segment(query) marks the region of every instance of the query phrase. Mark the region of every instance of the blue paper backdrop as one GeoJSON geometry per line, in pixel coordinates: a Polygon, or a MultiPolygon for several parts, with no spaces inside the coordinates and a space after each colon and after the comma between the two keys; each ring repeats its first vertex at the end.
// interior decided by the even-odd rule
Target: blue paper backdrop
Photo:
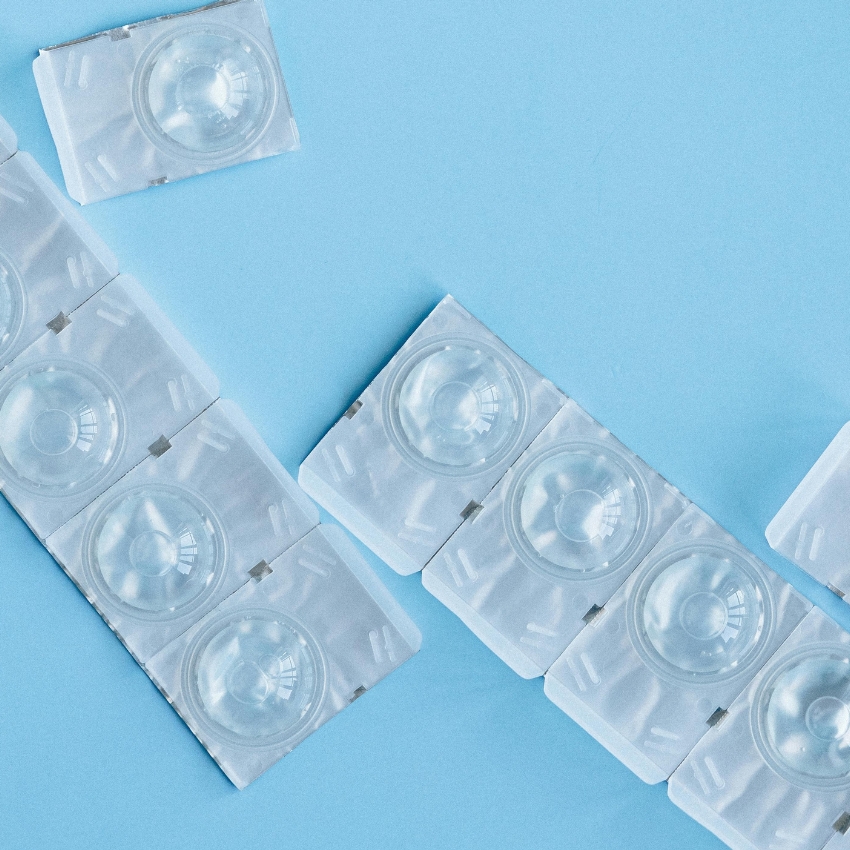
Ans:
{"type": "MultiPolygon", "coordinates": [[[[849,255],[850,5],[831,2],[518,2],[471,0],[317,2],[269,0],[269,12],[303,141],[302,151],[88,207],[84,214],[199,350],[291,471],[439,298],[449,292],[779,572],[850,624],[849,610],[768,549],[762,529],[850,413],[849,255]]],[[[422,653],[316,734],[247,791],[236,792],[98,617],[4,503],[0,515],[0,842],[8,850],[98,848],[374,848],[378,850],[600,848],[719,850],[720,843],[667,802],[664,786],[645,787],[543,697],[542,682],[519,680],[411,578],[403,579],[369,558],[424,632],[422,653]]],[[[61,174],[30,69],[37,47],[186,7],[171,0],[3,0],[0,15],[0,110],[19,132],[20,141],[61,185],[61,174]]]]}

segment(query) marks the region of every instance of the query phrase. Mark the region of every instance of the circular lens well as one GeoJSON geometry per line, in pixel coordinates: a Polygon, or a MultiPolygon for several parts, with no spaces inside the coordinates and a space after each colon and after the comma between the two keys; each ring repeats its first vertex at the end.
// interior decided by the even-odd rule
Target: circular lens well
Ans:
{"type": "Polygon", "coordinates": [[[439,342],[432,342],[413,350],[401,363],[388,383],[385,405],[391,436],[404,455],[430,472],[452,475],[476,474],[502,461],[516,445],[525,427],[527,403],[521,379],[511,364],[497,351],[472,341],[447,339],[439,342]]]}
{"type": "Polygon", "coordinates": [[[220,524],[211,508],[198,497],[182,488],[159,486],[141,486],[121,494],[103,507],[92,521],[85,550],[87,571],[96,588],[117,606],[138,617],[160,619],[179,616],[198,606],[215,591],[224,572],[225,540],[220,524]]]}
{"type": "Polygon", "coordinates": [[[648,488],[642,475],[626,456],[601,443],[589,442],[568,442],[549,448],[528,460],[517,473],[506,500],[506,523],[513,546],[529,565],[559,579],[595,579],[616,571],[633,557],[645,540],[650,509],[648,488]]]}
{"type": "Polygon", "coordinates": [[[139,61],[135,75],[134,100],[137,116],[149,137],[158,146],[177,156],[217,160],[237,157],[254,145],[265,131],[276,107],[279,95],[277,77],[271,60],[264,48],[251,36],[237,28],[205,25],[181,27],[170,32],[149,47],[139,61]]]}
{"type": "Polygon", "coordinates": [[[755,662],[766,645],[772,629],[772,606],[770,594],[759,569],[742,553],[732,548],[713,544],[688,544],[663,554],[646,567],[631,598],[629,621],[634,644],[647,662],[664,675],[692,683],[714,682],[735,676],[755,662]]]}
{"type": "Polygon", "coordinates": [[[194,714],[205,725],[214,729],[216,733],[244,745],[271,746],[295,740],[304,732],[321,706],[325,684],[325,661],[319,646],[303,626],[281,613],[269,610],[251,609],[223,615],[198,635],[190,648],[185,669],[186,689],[194,714]]]}
{"type": "Polygon", "coordinates": [[[15,343],[23,323],[23,318],[25,310],[25,299],[24,290],[19,276],[12,262],[0,252],[0,361],[2,361],[15,343]]]}
{"type": "Polygon", "coordinates": [[[8,478],[24,488],[48,495],[67,495],[86,490],[108,474],[121,452],[124,432],[123,416],[116,392],[103,375],[87,366],[77,363],[49,362],[22,367],[12,371],[0,386],[0,469],[8,478]]]}
{"type": "Polygon", "coordinates": [[[804,649],[780,661],[764,679],[753,705],[753,723],[756,739],[764,757],[774,770],[796,785],[817,788],[850,788],[850,650],[842,644],[828,644],[804,649]]]}

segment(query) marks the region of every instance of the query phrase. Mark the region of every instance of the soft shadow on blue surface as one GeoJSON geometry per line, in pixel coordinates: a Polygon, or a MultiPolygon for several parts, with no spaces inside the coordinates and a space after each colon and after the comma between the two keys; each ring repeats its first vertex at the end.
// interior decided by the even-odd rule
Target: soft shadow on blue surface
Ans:
{"type": "MultiPolygon", "coordinates": [[[[850,9],[837,3],[483,2],[269,2],[269,12],[303,141],[302,151],[84,208],[84,214],[205,357],[291,472],[438,299],[447,291],[777,570],[850,625],[849,609],[767,548],[762,529],[850,414],[850,319],[847,140],[850,136],[850,9]]],[[[11,510],[0,506],[0,846],[16,850],[268,847],[485,850],[549,847],[718,850],[720,843],[667,802],[664,786],[645,787],[543,697],[541,682],[517,679],[419,585],[370,560],[423,630],[420,655],[312,737],[247,791],[236,793],[139,669],[11,510]]],[[[187,6],[170,0],[35,0],[7,7],[0,19],[0,110],[18,131],[22,143],[61,185],[61,174],[29,67],[38,47],[187,6]]]]}

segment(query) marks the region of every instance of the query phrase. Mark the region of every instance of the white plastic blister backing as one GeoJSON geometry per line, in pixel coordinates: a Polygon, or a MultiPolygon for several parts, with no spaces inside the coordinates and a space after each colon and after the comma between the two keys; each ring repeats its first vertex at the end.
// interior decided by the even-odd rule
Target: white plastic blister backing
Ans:
{"type": "Polygon", "coordinates": [[[322,725],[418,651],[422,637],[339,528],[319,526],[272,563],[270,573],[236,591],[203,620],[160,652],[146,665],[149,674],[233,783],[242,789],[322,725]]]}
{"type": "Polygon", "coordinates": [[[695,506],[691,505],[605,606],[582,631],[546,674],[545,691],[548,697],[643,780],[654,784],[667,779],[708,729],[718,720],[810,609],[812,605],[695,506]]]}
{"type": "Polygon", "coordinates": [[[150,456],[46,541],[47,547],[138,660],[144,662],[195,623],[258,572],[318,524],[318,510],[286,472],[235,404],[220,400],[177,434],[160,456],[150,456]]]}
{"type": "Polygon", "coordinates": [[[17,150],[17,137],[11,127],[1,115],[0,117],[0,163],[2,163],[15,154],[17,150]]]}
{"type": "Polygon", "coordinates": [[[842,597],[850,592],[850,423],[844,426],[768,526],[766,536],[771,547],[842,597]]]}
{"type": "Polygon", "coordinates": [[[570,399],[471,516],[460,527],[422,572],[423,585],[464,621],[479,638],[520,675],[528,678],[543,675],[586,623],[584,618],[603,605],[683,511],[687,500],[570,399]]]}
{"type": "Polygon", "coordinates": [[[4,366],[46,331],[48,323],[60,313],[69,314],[118,274],[118,262],[99,237],[29,155],[20,151],[0,166],[0,367],[4,366]]]}
{"type": "Polygon", "coordinates": [[[821,611],[813,609],[732,707],[722,722],[708,732],[670,779],[668,790],[670,800],[736,850],[821,850],[826,844],[835,850],[848,847],[848,838],[840,834],[850,823],[850,636],[821,611]]]}
{"type": "Polygon", "coordinates": [[[0,477],[2,492],[42,541],[89,504],[162,442],[173,436],[211,404],[218,395],[218,383],[214,375],[134,279],[122,274],[67,317],[61,314],[46,333],[0,373],[0,477]]]}
{"type": "Polygon", "coordinates": [[[59,155],[69,194],[84,204],[299,148],[299,141],[263,0],[223,0],[194,11],[152,19],[42,50],[33,65],[39,92],[59,155]]]}
{"type": "Polygon", "coordinates": [[[396,571],[404,575],[420,571],[562,406],[566,398],[448,295],[418,328],[389,363],[302,463],[298,480],[304,489],[396,571]]]}

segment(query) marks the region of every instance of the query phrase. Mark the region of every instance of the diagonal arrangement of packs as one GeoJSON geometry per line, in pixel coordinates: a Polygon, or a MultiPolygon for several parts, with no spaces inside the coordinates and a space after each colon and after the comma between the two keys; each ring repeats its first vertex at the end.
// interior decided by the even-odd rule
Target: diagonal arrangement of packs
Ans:
{"type": "Polygon", "coordinates": [[[12,129],[0,117],[0,490],[129,650],[234,784],[242,789],[296,745],[418,651],[422,639],[417,629],[338,527],[320,526],[317,508],[284,469],[235,403],[219,399],[217,378],[134,279],[119,272],[115,258],[29,156],[20,152],[12,129]]]}
{"type": "Polygon", "coordinates": [[[433,311],[302,463],[298,479],[303,488],[400,574],[421,572],[423,585],[521,677],[544,677],[545,695],[647,783],[669,782],[669,798],[736,850],[818,850],[839,845],[850,828],[850,637],[553,385],[535,371],[449,296],[433,311]]]}

